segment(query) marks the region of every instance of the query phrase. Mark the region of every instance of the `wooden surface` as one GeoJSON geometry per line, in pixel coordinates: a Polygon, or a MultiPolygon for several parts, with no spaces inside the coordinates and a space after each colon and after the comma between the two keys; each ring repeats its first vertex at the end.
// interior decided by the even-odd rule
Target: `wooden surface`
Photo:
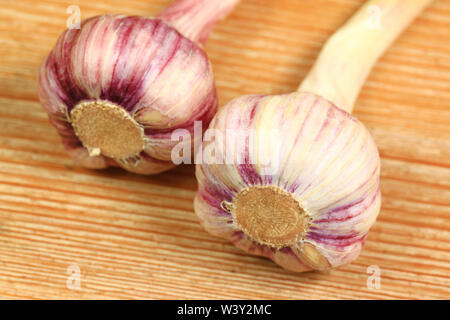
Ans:
{"type": "MultiPolygon", "coordinates": [[[[450,0],[438,0],[420,16],[378,63],[369,78],[357,102],[354,114],[367,125],[377,142],[382,158],[382,184],[383,204],[379,218],[369,235],[365,250],[353,264],[329,272],[297,274],[282,270],[270,261],[245,254],[225,241],[214,237],[202,230],[193,211],[192,203],[196,188],[192,166],[183,166],[171,172],[149,177],[133,175],[120,170],[94,171],[76,167],[66,154],[55,130],[49,123],[36,95],[36,78],[39,65],[65,27],[68,16],[65,9],[72,4],[80,5],[83,18],[109,12],[137,15],[153,15],[171,1],[167,0],[106,1],[80,0],[62,1],[0,0],[0,298],[102,298],[157,299],[164,298],[283,299],[340,298],[345,299],[450,298],[450,0]],[[80,290],[69,289],[66,284],[68,266],[77,264],[81,272],[80,290]],[[377,265],[381,271],[381,289],[369,289],[367,267],[377,265]]],[[[221,105],[242,94],[259,93],[285,93],[294,90],[308,71],[325,39],[363,3],[357,0],[245,0],[230,17],[218,25],[206,47],[215,71],[221,105]]]]}

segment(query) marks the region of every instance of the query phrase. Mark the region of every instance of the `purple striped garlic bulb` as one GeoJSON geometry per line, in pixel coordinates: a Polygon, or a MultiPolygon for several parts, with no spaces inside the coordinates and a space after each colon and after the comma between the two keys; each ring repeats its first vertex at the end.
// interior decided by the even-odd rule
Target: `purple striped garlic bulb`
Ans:
{"type": "Polygon", "coordinates": [[[79,29],[68,29],[59,38],[55,46],[41,66],[38,81],[39,99],[48,113],[50,121],[57,129],[69,154],[80,164],[89,168],[104,168],[110,166],[120,166],[131,172],[146,174],[158,173],[172,168],[171,150],[177,142],[170,139],[172,131],[182,128],[192,132],[194,120],[208,124],[216,111],[218,102],[211,65],[202,47],[215,24],[233,9],[239,0],[178,0],[154,18],[113,15],[97,16],[83,21],[79,29]]]}
{"type": "Polygon", "coordinates": [[[340,29],[326,43],[315,65],[296,93],[280,95],[251,95],[235,99],[218,111],[206,133],[201,164],[197,165],[196,172],[199,185],[195,200],[195,211],[205,229],[213,234],[230,240],[233,244],[249,253],[269,258],[282,267],[291,271],[325,270],[346,264],[357,258],[365,243],[369,230],[374,223],[380,210],[381,199],[379,178],[380,162],[376,145],[364,125],[350,114],[359,91],[374,63],[396,37],[427,4],[429,0],[373,0],[368,2],[340,29]],[[381,22],[378,29],[367,24],[367,9],[375,4],[379,9],[381,22]]]}

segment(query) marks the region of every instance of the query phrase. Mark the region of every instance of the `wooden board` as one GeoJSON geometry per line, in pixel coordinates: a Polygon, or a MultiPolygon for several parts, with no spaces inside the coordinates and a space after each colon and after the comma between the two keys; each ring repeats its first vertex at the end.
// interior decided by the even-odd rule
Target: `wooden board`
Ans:
{"type": "MultiPolygon", "coordinates": [[[[76,167],[64,150],[55,129],[50,125],[36,95],[36,78],[39,65],[65,27],[68,16],[65,9],[72,4],[80,6],[83,18],[105,13],[121,13],[129,15],[153,15],[168,4],[169,0],[124,1],[77,0],[17,1],[0,0],[0,298],[52,298],[159,299],[163,298],[344,299],[450,298],[450,0],[438,0],[423,13],[376,65],[357,102],[354,114],[367,125],[377,142],[382,158],[382,209],[361,256],[352,264],[329,272],[298,274],[282,270],[270,261],[248,255],[224,241],[208,234],[201,228],[193,211],[193,199],[196,188],[193,166],[182,166],[173,171],[154,176],[138,176],[119,170],[94,171],[76,167]],[[367,288],[368,266],[377,265],[381,272],[381,288],[367,288]],[[66,285],[71,265],[78,265],[81,275],[80,290],[66,285]]],[[[221,105],[240,95],[254,93],[286,93],[294,90],[308,71],[323,43],[361,4],[360,0],[245,0],[229,18],[218,25],[206,47],[211,59],[216,76],[221,105]]]]}

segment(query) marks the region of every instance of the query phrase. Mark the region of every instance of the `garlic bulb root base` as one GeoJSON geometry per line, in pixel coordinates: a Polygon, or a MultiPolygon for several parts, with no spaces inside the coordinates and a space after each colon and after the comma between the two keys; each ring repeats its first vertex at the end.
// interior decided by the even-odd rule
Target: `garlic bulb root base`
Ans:
{"type": "Polygon", "coordinates": [[[252,186],[239,192],[235,197],[231,203],[223,202],[222,207],[233,215],[236,225],[253,240],[261,244],[275,248],[279,248],[296,245],[301,240],[308,229],[309,223],[309,217],[298,201],[289,193],[276,186],[252,186]]]}
{"type": "Polygon", "coordinates": [[[143,150],[145,145],[144,132],[143,128],[132,118],[126,110],[119,106],[108,101],[97,100],[95,101],[83,101],[79,103],[71,110],[70,115],[72,123],[75,133],[78,137],[91,156],[97,156],[101,154],[108,157],[119,160],[137,156],[143,150]]]}

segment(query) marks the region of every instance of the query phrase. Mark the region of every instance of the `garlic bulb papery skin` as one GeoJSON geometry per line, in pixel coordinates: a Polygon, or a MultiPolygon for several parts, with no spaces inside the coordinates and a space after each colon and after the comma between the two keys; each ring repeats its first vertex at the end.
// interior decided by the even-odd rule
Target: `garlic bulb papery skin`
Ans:
{"type": "Polygon", "coordinates": [[[219,110],[205,134],[202,163],[197,165],[196,174],[199,185],[195,200],[195,211],[205,229],[212,234],[228,239],[236,246],[249,253],[269,258],[282,267],[293,271],[326,270],[349,263],[358,257],[363,247],[370,228],[375,222],[381,206],[380,179],[380,160],[376,145],[367,129],[351,113],[355,99],[368,73],[377,59],[397,36],[430,1],[418,0],[375,0],[367,3],[340,29],[332,36],[324,47],[315,65],[297,92],[281,95],[251,95],[235,99],[219,110]],[[366,27],[368,5],[376,5],[380,9],[382,24],[376,32],[366,27]],[[350,61],[358,61],[359,65],[351,65],[350,61]],[[365,53],[364,60],[360,60],[360,53],[365,53]]]}
{"type": "Polygon", "coordinates": [[[144,174],[159,173],[175,166],[171,160],[171,150],[177,141],[171,141],[171,132],[181,128],[193,132],[194,121],[202,121],[206,128],[217,109],[218,102],[211,65],[202,47],[214,25],[235,7],[239,0],[180,0],[175,2],[155,18],[139,17],[129,17],[121,15],[103,15],[83,20],[79,29],[67,29],[59,38],[55,46],[41,66],[38,81],[38,89],[40,101],[48,113],[50,121],[57,129],[69,154],[80,164],[89,168],[105,168],[109,166],[120,166],[129,171],[144,174]]]}
{"type": "MultiPolygon", "coordinates": [[[[321,97],[307,93],[293,93],[279,96],[247,96],[235,100],[220,110],[209,127],[222,132],[228,129],[239,130],[253,130],[259,137],[254,138],[255,143],[236,143],[236,150],[229,150],[238,157],[246,158],[243,164],[219,164],[199,165],[196,172],[199,183],[199,190],[196,197],[195,210],[205,228],[212,233],[229,239],[237,246],[250,253],[266,256],[288,270],[305,271],[311,268],[324,269],[351,261],[359,254],[370,226],[374,223],[380,207],[379,173],[380,164],[376,146],[364,126],[352,116],[321,97]]],[[[214,159],[205,158],[204,162],[215,163],[214,159]]]]}

